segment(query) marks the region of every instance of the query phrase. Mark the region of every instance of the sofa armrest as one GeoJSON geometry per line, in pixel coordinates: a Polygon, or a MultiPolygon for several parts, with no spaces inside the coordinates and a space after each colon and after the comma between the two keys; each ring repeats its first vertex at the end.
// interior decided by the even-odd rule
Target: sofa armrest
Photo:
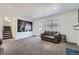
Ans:
{"type": "Polygon", "coordinates": [[[44,36],[46,34],[41,33],[43,34],[40,34],[40,36],[44,36]]]}
{"type": "Polygon", "coordinates": [[[59,35],[55,35],[56,40],[57,39],[61,39],[61,36],[59,35]]]}

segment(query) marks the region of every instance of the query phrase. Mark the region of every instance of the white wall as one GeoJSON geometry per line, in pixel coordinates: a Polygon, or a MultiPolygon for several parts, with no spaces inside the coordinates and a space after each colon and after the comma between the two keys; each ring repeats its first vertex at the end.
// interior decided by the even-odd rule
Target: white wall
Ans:
{"type": "Polygon", "coordinates": [[[11,26],[11,23],[9,22],[3,21],[3,25],[6,26],[11,26]]]}
{"type": "Polygon", "coordinates": [[[79,44],[79,35],[78,37],[79,33],[78,34],[79,31],[73,29],[73,26],[78,23],[78,11],[76,10],[71,10],[73,11],[64,12],[60,14],[56,15],[43,18],[35,20],[34,23],[33,30],[34,28],[33,34],[37,35],[41,34],[41,31],[39,31],[39,23],[42,23],[43,24],[42,28],[43,27],[43,30],[45,30],[43,26],[45,26],[44,24],[46,21],[55,19],[59,20],[60,23],[59,30],[62,34],[66,34],[67,38],[67,41],[73,42],[79,44]]]}
{"type": "Polygon", "coordinates": [[[6,26],[11,26],[11,22],[12,18],[11,16],[7,17],[3,17],[3,25],[6,26]]]}
{"type": "Polygon", "coordinates": [[[46,30],[52,31],[50,30],[60,31],[60,24],[59,27],[55,30],[56,29],[51,29],[47,27],[46,26],[47,21],[48,22],[52,22],[56,20],[56,21],[61,22],[59,20],[54,17],[46,17],[46,18],[34,20],[33,23],[33,34],[35,35],[39,35],[45,31],[46,30]],[[42,28],[42,30],[39,29],[42,28]],[[40,25],[41,23],[41,27],[40,25]]]}
{"type": "Polygon", "coordinates": [[[59,19],[61,23],[61,28],[60,32],[64,34],[66,34],[67,38],[67,42],[68,41],[72,42],[77,43],[78,39],[77,38],[77,30],[76,32],[73,28],[74,25],[78,23],[78,11],[76,10],[72,11],[70,11],[63,13],[59,15],[56,15],[55,18],[59,19]]]}
{"type": "Polygon", "coordinates": [[[32,20],[26,18],[20,17],[13,17],[12,21],[11,19],[12,24],[11,27],[12,25],[12,30],[13,38],[15,39],[19,39],[26,38],[32,36],[32,31],[28,32],[17,32],[17,19],[21,19],[27,21],[31,21],[32,23],[32,20]]]}

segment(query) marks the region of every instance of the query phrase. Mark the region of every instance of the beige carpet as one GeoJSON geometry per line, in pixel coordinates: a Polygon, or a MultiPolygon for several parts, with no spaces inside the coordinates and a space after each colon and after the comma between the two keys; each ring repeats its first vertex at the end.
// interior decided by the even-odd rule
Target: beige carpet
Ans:
{"type": "Polygon", "coordinates": [[[5,55],[64,55],[65,54],[65,50],[66,46],[64,42],[62,42],[58,44],[50,43],[51,42],[42,41],[40,37],[29,37],[31,38],[17,40],[12,40],[14,39],[9,40],[5,40],[3,43],[2,47],[5,55]]]}

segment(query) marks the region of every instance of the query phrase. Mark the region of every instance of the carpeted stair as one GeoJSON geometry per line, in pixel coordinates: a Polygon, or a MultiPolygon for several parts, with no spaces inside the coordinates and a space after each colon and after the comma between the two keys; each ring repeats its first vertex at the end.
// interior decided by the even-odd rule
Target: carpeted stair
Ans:
{"type": "Polygon", "coordinates": [[[4,39],[9,39],[13,38],[12,35],[11,29],[10,26],[4,26],[3,35],[3,39],[6,40],[4,39]]]}

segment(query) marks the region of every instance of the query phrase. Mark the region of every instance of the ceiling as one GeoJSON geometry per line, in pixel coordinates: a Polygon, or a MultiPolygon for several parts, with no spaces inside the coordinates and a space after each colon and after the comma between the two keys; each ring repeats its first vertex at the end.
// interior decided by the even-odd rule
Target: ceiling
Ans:
{"type": "Polygon", "coordinates": [[[0,16],[6,16],[10,17],[15,16],[19,16],[32,19],[36,19],[36,18],[48,16],[56,14],[67,11],[77,9],[79,8],[79,4],[75,3],[8,3],[10,4],[6,3],[0,3],[0,16]]]}

